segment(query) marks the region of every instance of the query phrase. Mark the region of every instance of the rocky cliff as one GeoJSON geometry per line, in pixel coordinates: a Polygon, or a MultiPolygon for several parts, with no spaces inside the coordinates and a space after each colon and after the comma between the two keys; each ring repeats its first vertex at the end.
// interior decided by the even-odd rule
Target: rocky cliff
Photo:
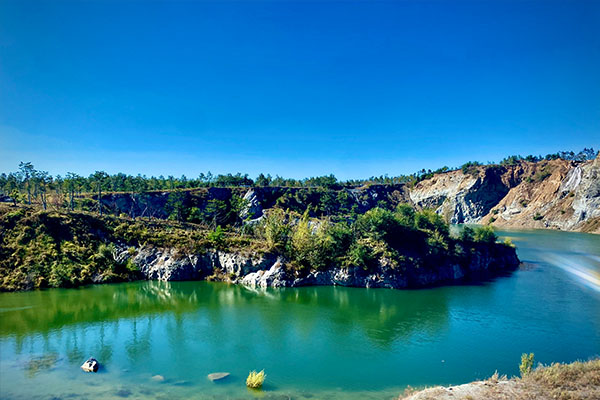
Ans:
{"type": "Polygon", "coordinates": [[[459,170],[437,175],[421,182],[409,191],[411,202],[419,208],[433,208],[453,223],[490,223],[494,226],[516,228],[545,228],[600,233],[600,157],[592,161],[580,162],[560,160],[533,162],[523,162],[510,166],[487,166],[475,167],[465,172],[459,170]]]}
{"type": "Polygon", "coordinates": [[[359,267],[335,268],[320,271],[312,270],[302,274],[287,268],[285,259],[278,255],[253,253],[245,254],[210,250],[201,254],[192,254],[170,249],[162,249],[148,246],[139,248],[132,252],[132,247],[123,247],[118,256],[119,261],[130,259],[139,269],[144,279],[170,281],[207,279],[224,281],[254,287],[291,287],[321,285],[332,285],[373,288],[391,288],[396,289],[425,287],[464,281],[484,279],[514,270],[520,263],[514,248],[499,244],[475,244],[471,255],[467,260],[459,261],[447,260],[433,270],[421,267],[393,268],[382,259],[375,270],[367,271],[359,267]]]}

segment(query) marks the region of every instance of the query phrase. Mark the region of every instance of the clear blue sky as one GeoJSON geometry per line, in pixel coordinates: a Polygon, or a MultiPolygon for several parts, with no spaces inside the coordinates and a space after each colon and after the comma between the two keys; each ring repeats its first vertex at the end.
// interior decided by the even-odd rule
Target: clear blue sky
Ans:
{"type": "Polygon", "coordinates": [[[410,173],[422,168],[459,165],[469,160],[496,161],[509,154],[540,154],[600,145],[600,1],[385,1],[239,1],[203,1],[164,2],[0,0],[0,171],[15,171],[19,161],[32,161],[37,168],[60,174],[71,171],[86,175],[94,171],[196,176],[201,172],[246,172],[255,177],[260,172],[296,177],[334,173],[341,178],[410,173]]]}

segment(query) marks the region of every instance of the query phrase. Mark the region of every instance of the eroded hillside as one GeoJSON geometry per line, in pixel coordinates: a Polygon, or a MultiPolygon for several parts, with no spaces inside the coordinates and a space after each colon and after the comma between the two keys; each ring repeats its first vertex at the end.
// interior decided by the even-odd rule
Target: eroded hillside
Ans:
{"type": "Polygon", "coordinates": [[[600,158],[586,162],[577,162],[562,160],[531,162],[523,162],[510,166],[488,166],[474,167],[465,172],[459,170],[437,175],[421,182],[408,192],[411,200],[418,208],[433,208],[453,223],[490,223],[495,226],[517,228],[545,228],[600,233],[600,158]]]}

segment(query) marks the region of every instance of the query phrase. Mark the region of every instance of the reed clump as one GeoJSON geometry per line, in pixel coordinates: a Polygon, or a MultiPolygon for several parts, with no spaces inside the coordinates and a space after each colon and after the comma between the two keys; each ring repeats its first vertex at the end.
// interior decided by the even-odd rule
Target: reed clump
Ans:
{"type": "Polygon", "coordinates": [[[259,371],[261,372],[251,371],[249,374],[247,378],[246,383],[247,387],[255,389],[257,389],[261,388],[263,384],[266,377],[264,370],[259,371]]]}

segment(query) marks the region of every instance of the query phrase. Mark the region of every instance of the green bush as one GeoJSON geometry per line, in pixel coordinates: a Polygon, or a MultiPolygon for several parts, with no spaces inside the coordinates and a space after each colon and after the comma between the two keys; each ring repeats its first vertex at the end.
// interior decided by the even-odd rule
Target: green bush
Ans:
{"type": "Polygon", "coordinates": [[[211,245],[217,248],[221,249],[225,247],[226,238],[225,237],[225,233],[221,226],[219,224],[214,231],[208,233],[207,238],[211,245]]]}
{"type": "Polygon", "coordinates": [[[280,209],[274,209],[266,214],[258,230],[259,234],[265,239],[268,249],[283,249],[286,247],[290,233],[290,228],[287,222],[287,217],[285,212],[280,209]]]}
{"type": "Polygon", "coordinates": [[[204,215],[201,209],[197,207],[190,207],[187,214],[187,218],[186,218],[188,222],[196,223],[196,224],[204,222],[204,215]]]}
{"type": "Polygon", "coordinates": [[[415,225],[418,229],[428,231],[432,233],[437,232],[443,236],[447,238],[449,235],[449,226],[443,218],[443,217],[431,210],[424,210],[415,214],[415,225]]]}
{"type": "Polygon", "coordinates": [[[396,208],[396,212],[395,214],[396,218],[400,224],[406,227],[413,228],[415,225],[415,211],[413,207],[405,203],[400,203],[396,208]]]}
{"type": "Polygon", "coordinates": [[[292,229],[290,244],[288,251],[289,256],[300,269],[324,269],[331,265],[334,260],[346,251],[345,244],[349,242],[348,233],[340,226],[332,225],[326,221],[315,221],[313,225],[308,217],[307,212],[301,219],[292,229]]]}
{"type": "Polygon", "coordinates": [[[523,199],[521,199],[520,198],[519,203],[523,208],[527,207],[528,203],[527,200],[523,199]]]}
{"type": "Polygon", "coordinates": [[[537,182],[541,182],[551,175],[552,173],[545,168],[541,168],[543,169],[537,171],[534,175],[532,179],[533,181],[537,182]]]}
{"type": "Polygon", "coordinates": [[[355,225],[355,229],[359,234],[377,238],[383,237],[387,235],[392,234],[398,231],[400,226],[399,222],[395,217],[394,213],[388,210],[380,208],[374,208],[369,210],[364,214],[358,216],[355,225]]]}
{"type": "Polygon", "coordinates": [[[376,257],[372,240],[373,239],[364,238],[356,241],[349,249],[347,254],[346,263],[345,261],[346,266],[357,266],[367,270],[371,269],[374,264],[376,260],[376,257]]]}
{"type": "Polygon", "coordinates": [[[464,226],[459,236],[460,240],[464,242],[470,242],[474,241],[475,235],[475,231],[471,228],[467,226],[464,226]]]}
{"type": "Polygon", "coordinates": [[[489,243],[496,243],[497,237],[492,226],[487,225],[478,227],[474,230],[474,239],[476,242],[489,243]]]}

